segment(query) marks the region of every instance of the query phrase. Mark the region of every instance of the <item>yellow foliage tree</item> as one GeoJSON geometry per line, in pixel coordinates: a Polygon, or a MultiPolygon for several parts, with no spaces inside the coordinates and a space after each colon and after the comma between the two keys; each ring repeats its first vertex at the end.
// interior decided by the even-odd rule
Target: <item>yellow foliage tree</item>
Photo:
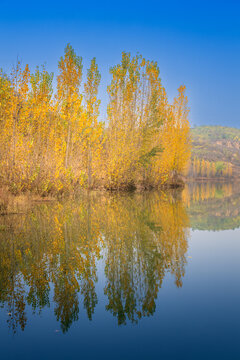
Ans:
{"type": "MultiPolygon", "coordinates": [[[[70,192],[79,186],[91,188],[100,187],[111,189],[147,188],[160,186],[164,183],[178,185],[187,166],[190,153],[190,147],[187,97],[185,93],[185,86],[180,86],[178,94],[173,103],[169,104],[165,89],[162,84],[157,63],[144,59],[141,55],[133,56],[123,51],[121,63],[110,69],[112,80],[108,88],[109,100],[107,112],[107,127],[99,119],[99,108],[98,89],[100,81],[100,75],[95,57],[92,59],[85,83],[82,89],[82,58],[77,55],[71,45],[68,44],[58,64],[57,91],[53,93],[53,74],[48,73],[44,66],[31,74],[27,64],[23,69],[19,61],[9,77],[0,71],[0,141],[2,182],[6,183],[14,193],[27,190],[36,191],[41,194],[70,192]]],[[[194,166],[198,169],[198,163],[194,166]]]]}

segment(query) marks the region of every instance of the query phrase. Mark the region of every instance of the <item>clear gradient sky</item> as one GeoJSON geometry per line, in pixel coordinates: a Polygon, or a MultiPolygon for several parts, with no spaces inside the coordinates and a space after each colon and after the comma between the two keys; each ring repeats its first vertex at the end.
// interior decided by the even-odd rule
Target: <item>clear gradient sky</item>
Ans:
{"type": "Polygon", "coordinates": [[[82,55],[85,71],[88,66],[91,58],[96,56],[102,77],[100,93],[103,113],[107,102],[106,87],[110,80],[109,67],[121,61],[121,51],[139,52],[146,58],[157,61],[160,68],[162,81],[171,100],[180,84],[186,84],[191,111],[190,120],[192,125],[216,124],[240,127],[240,0],[186,1],[187,0],[157,1],[150,0],[140,1],[79,1],[70,0],[62,1],[49,0],[31,1],[0,0],[0,67],[8,72],[18,57],[33,69],[36,65],[47,64],[47,69],[57,74],[57,63],[67,43],[71,43],[78,55],[82,55]]]}

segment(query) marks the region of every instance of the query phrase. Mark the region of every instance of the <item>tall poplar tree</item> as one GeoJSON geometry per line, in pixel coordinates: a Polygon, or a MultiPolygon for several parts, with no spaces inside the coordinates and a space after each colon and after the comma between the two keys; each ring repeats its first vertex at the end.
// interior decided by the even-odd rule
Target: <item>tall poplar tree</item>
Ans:
{"type": "Polygon", "coordinates": [[[82,76],[82,58],[76,55],[75,51],[69,43],[65,49],[64,57],[61,57],[58,66],[60,73],[57,79],[57,87],[58,93],[57,93],[60,110],[60,114],[63,120],[64,124],[66,128],[65,143],[65,155],[64,164],[65,168],[68,168],[70,161],[74,129],[80,115],[82,108],[81,110],[82,97],[79,90],[81,84],[82,76]]]}
{"type": "Polygon", "coordinates": [[[99,137],[101,137],[101,124],[98,123],[100,100],[97,98],[98,94],[98,90],[101,78],[97,63],[96,62],[96,58],[92,58],[90,67],[87,72],[87,80],[84,86],[84,95],[86,107],[87,123],[88,130],[87,133],[87,167],[88,187],[91,188],[92,186],[92,166],[93,158],[97,153],[93,154],[94,148],[97,152],[97,145],[99,145],[99,137]]]}

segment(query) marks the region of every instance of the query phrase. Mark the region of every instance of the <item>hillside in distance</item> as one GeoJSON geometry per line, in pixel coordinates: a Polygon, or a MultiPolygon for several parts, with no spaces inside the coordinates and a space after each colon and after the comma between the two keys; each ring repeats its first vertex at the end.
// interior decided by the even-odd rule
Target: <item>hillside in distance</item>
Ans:
{"type": "Polygon", "coordinates": [[[189,172],[193,177],[236,177],[240,175],[240,129],[220,126],[202,126],[191,129],[192,145],[192,163],[189,172]],[[214,170],[212,172],[213,166],[214,170]]]}

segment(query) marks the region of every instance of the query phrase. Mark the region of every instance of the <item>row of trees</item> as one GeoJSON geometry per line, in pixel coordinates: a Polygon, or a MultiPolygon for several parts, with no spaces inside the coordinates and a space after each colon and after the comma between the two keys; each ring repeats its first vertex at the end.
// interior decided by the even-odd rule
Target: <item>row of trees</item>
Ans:
{"type": "Polygon", "coordinates": [[[217,162],[213,162],[202,159],[196,158],[194,158],[191,164],[190,170],[190,174],[194,177],[205,177],[209,178],[220,177],[226,177],[231,178],[233,169],[232,168],[232,164],[218,161],[217,162]]]}
{"type": "Polygon", "coordinates": [[[108,88],[109,100],[106,126],[99,119],[99,108],[98,89],[101,78],[96,60],[92,59],[90,67],[87,72],[86,82],[82,84],[83,69],[82,58],[77,55],[71,46],[67,45],[64,55],[59,61],[56,93],[53,89],[53,74],[48,72],[45,67],[37,68],[35,72],[31,73],[27,64],[24,69],[19,62],[10,75],[0,72],[0,134],[1,180],[11,186],[13,191],[35,190],[43,194],[54,191],[61,192],[72,189],[79,184],[89,188],[102,186],[106,188],[117,189],[133,186],[147,187],[160,185],[166,182],[177,182],[179,174],[184,171],[190,155],[188,111],[184,85],[180,87],[173,104],[169,104],[165,90],[161,82],[157,63],[145,60],[142,56],[131,57],[129,53],[123,53],[121,63],[110,69],[112,80],[108,88]]]}

